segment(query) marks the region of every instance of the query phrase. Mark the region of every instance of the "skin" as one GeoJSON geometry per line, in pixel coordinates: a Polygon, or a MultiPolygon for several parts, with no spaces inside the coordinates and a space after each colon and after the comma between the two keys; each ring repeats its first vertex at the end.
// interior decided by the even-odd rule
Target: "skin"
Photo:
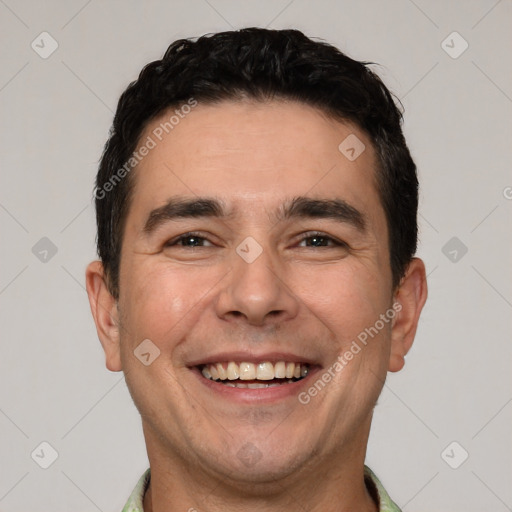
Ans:
{"type": "MultiPolygon", "coordinates": [[[[278,101],[264,103],[227,101],[216,105],[198,105],[143,160],[135,171],[135,194],[128,213],[121,255],[120,293],[118,302],[109,293],[100,261],[89,264],[86,277],[91,308],[110,371],[124,371],[130,392],[141,414],[151,470],[151,484],[144,500],[144,511],[222,510],[271,511],[300,508],[307,511],[378,510],[363,481],[363,466],[373,410],[388,371],[399,371],[411,346],[427,292],[423,261],[413,258],[398,289],[392,288],[387,225],[375,185],[376,157],[370,141],[357,127],[329,119],[316,109],[299,103],[278,101]],[[316,374],[292,396],[271,400],[240,400],[212,391],[189,366],[207,356],[240,351],[253,354],[289,352],[316,362],[316,374]],[[363,214],[367,228],[362,232],[350,223],[325,218],[277,220],[276,212],[294,196],[344,200],[363,214]],[[225,218],[185,218],[166,222],[147,235],[143,228],[150,212],[174,197],[215,197],[235,214],[225,218]],[[395,303],[400,303],[401,310],[306,406],[297,399],[298,392],[307,390],[350,346],[360,333],[374,324],[395,303]],[[349,161],[337,148],[349,134],[355,134],[367,147],[355,161],[349,161]],[[253,263],[246,263],[235,250],[248,235],[256,239],[263,252],[253,263]],[[133,353],[144,339],[151,339],[161,354],[147,367],[133,353]],[[319,247],[312,243],[310,230],[346,243],[347,247],[323,240],[319,247]],[[179,245],[165,245],[179,236],[192,230],[205,241],[187,239],[179,245]]],[[[141,142],[167,117],[163,115],[147,127],[141,142]]]]}

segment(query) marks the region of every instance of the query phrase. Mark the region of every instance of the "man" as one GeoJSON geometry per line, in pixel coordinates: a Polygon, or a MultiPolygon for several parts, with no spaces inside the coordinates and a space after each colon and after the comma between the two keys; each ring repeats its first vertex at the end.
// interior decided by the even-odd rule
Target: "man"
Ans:
{"type": "Polygon", "coordinates": [[[400,370],[411,346],[427,292],[424,264],[414,256],[417,236],[417,173],[401,132],[401,116],[384,84],[365,65],[349,58],[330,45],[312,41],[298,31],[251,28],[172,43],[162,60],[148,64],[121,97],[100,166],[95,189],[99,260],[87,268],[87,290],[108,370],[124,372],[128,387],[141,416],[150,465],[123,510],[129,511],[394,511],[398,509],[364,461],[373,410],[388,372],[400,370]]]}

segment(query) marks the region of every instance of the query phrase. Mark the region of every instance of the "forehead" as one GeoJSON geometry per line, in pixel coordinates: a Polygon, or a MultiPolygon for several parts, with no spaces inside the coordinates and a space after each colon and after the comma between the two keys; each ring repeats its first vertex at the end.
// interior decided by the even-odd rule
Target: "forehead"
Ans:
{"type": "Polygon", "coordinates": [[[172,196],[202,196],[206,194],[222,198],[234,208],[238,207],[246,215],[256,214],[257,209],[247,209],[248,204],[260,203],[266,208],[278,207],[283,198],[298,196],[320,197],[330,199],[341,198],[368,210],[381,208],[375,185],[376,160],[373,148],[367,136],[353,124],[333,120],[317,109],[301,103],[280,100],[267,102],[245,101],[227,101],[212,105],[199,103],[192,109],[175,107],[163,113],[148,125],[141,136],[139,148],[151,147],[134,170],[135,192],[130,210],[137,215],[166,202],[172,196]]]}

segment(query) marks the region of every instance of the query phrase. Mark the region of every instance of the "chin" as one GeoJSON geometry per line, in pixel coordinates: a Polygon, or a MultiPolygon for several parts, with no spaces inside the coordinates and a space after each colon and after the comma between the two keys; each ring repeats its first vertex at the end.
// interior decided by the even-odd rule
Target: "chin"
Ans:
{"type": "Polygon", "coordinates": [[[240,438],[232,441],[228,450],[224,450],[216,456],[210,453],[208,457],[211,470],[219,475],[223,475],[226,479],[232,482],[233,486],[257,484],[274,484],[287,478],[299,470],[303,470],[311,458],[311,452],[306,449],[306,443],[295,442],[291,447],[288,437],[288,443],[284,440],[277,440],[278,442],[269,443],[268,440],[254,441],[240,438]]]}

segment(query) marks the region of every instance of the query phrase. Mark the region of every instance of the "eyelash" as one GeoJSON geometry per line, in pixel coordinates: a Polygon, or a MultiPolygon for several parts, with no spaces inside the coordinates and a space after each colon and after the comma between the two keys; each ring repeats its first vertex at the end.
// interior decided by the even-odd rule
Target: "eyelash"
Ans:
{"type": "MultiPolygon", "coordinates": [[[[316,232],[308,232],[303,235],[299,243],[301,243],[309,239],[316,238],[320,238],[328,241],[333,243],[333,246],[317,246],[320,247],[324,247],[331,248],[338,247],[349,248],[348,244],[347,244],[321,232],[314,231],[316,232]]],[[[169,241],[164,245],[167,247],[178,246],[179,242],[183,241],[189,238],[193,238],[210,241],[208,239],[197,232],[188,232],[180,236],[169,241]]],[[[194,248],[197,246],[181,246],[187,248],[194,248]]],[[[308,247],[314,247],[313,245],[308,247]]]]}

